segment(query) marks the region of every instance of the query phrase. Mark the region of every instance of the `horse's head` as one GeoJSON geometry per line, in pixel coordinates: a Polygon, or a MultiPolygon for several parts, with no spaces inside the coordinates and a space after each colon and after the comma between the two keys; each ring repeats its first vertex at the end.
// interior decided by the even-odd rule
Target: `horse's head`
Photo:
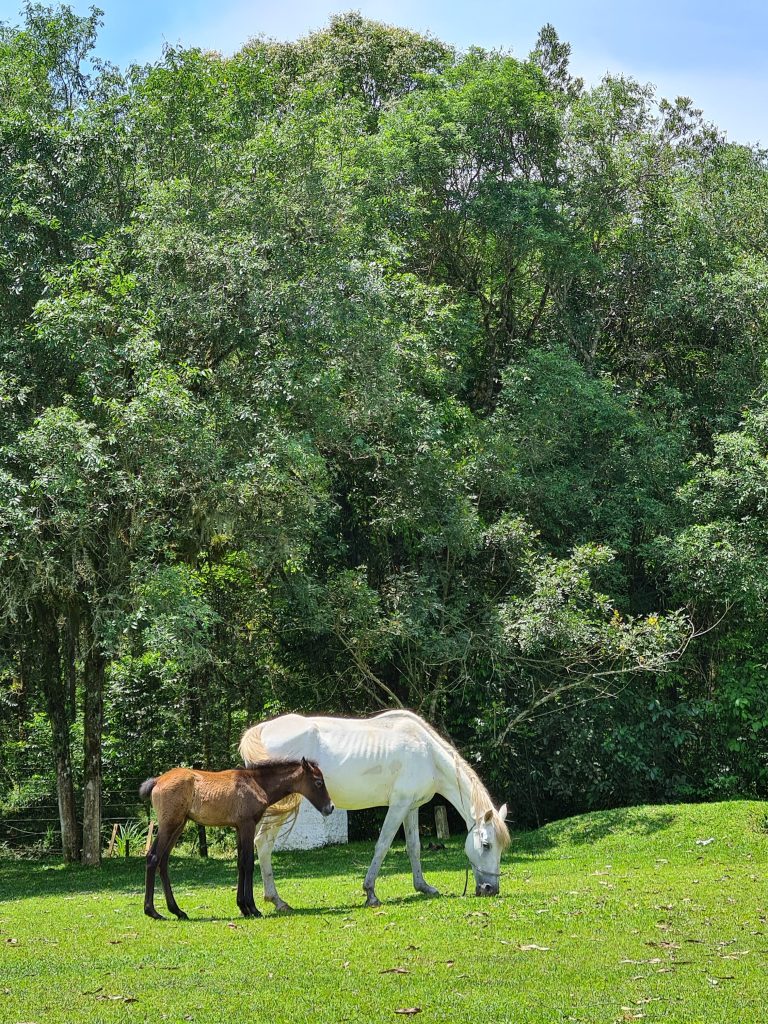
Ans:
{"type": "Polygon", "coordinates": [[[297,791],[309,800],[318,811],[326,817],[334,811],[334,805],[327,790],[322,772],[316,763],[302,757],[301,764],[303,772],[297,791]]]}
{"type": "Polygon", "coordinates": [[[465,845],[465,852],[471,864],[475,879],[476,887],[475,891],[478,896],[486,896],[497,895],[499,891],[500,865],[501,854],[509,844],[509,834],[504,821],[507,811],[506,803],[496,812],[492,807],[476,818],[468,833],[465,845]]]}

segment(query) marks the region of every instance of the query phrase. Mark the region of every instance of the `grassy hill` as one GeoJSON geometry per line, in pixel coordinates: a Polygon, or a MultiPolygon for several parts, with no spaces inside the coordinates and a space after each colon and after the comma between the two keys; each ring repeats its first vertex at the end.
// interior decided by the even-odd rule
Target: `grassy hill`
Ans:
{"type": "Polygon", "coordinates": [[[760,1021],[768,1015],[767,805],[746,802],[642,807],[583,815],[517,836],[503,864],[502,896],[491,899],[462,898],[465,860],[458,836],[445,851],[424,852],[426,875],[445,895],[436,901],[413,893],[404,848],[392,850],[377,890],[386,905],[376,912],[362,908],[361,881],[373,848],[367,844],[276,857],[279,888],[298,910],[293,916],[241,920],[234,903],[235,867],[231,860],[175,856],[171,869],[179,904],[194,918],[188,922],[146,920],[142,912],[143,864],[139,858],[107,861],[100,872],[45,863],[0,862],[0,1022],[55,1022],[190,1021],[208,1024],[241,1020],[338,1022],[403,1020],[395,1011],[420,1008],[419,1022],[608,1022],[636,1020],[711,1024],[760,1021]]]}

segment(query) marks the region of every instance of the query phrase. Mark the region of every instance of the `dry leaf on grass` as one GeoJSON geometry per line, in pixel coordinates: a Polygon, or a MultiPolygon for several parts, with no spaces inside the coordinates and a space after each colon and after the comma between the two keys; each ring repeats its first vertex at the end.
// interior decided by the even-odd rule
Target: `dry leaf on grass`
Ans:
{"type": "Polygon", "coordinates": [[[408,1008],[399,1008],[394,1010],[395,1014],[411,1016],[422,1012],[421,1007],[410,1007],[408,1008]]]}

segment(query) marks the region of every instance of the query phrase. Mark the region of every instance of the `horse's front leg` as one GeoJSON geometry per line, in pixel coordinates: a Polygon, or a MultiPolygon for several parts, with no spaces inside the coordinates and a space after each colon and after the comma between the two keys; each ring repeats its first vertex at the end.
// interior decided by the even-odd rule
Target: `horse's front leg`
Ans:
{"type": "Polygon", "coordinates": [[[273,903],[278,913],[290,912],[292,909],[278,894],[275,883],[271,860],[271,853],[279,831],[278,827],[272,827],[259,832],[256,837],[256,844],[264,892],[264,900],[273,903]]]}
{"type": "Polygon", "coordinates": [[[425,881],[422,871],[420,856],[421,851],[418,824],[418,806],[411,809],[407,814],[404,820],[404,827],[407,851],[411,865],[414,885],[415,890],[433,896],[439,895],[439,891],[425,881]]]}
{"type": "Polygon", "coordinates": [[[411,801],[401,801],[390,804],[375,849],[373,858],[365,877],[363,884],[363,888],[367,895],[366,906],[377,907],[381,905],[380,901],[375,893],[375,884],[384,858],[408,810],[411,801]]]}
{"type": "Polygon", "coordinates": [[[255,821],[247,821],[238,830],[238,905],[245,916],[258,917],[262,916],[255,904],[253,891],[254,847],[255,821]]]}
{"type": "MultiPolygon", "coordinates": [[[[247,893],[247,879],[246,856],[247,852],[242,825],[237,828],[237,859],[238,877],[236,902],[243,916],[248,917],[258,915],[253,915],[247,893]]],[[[252,846],[252,836],[251,838],[251,848],[252,846]]]]}

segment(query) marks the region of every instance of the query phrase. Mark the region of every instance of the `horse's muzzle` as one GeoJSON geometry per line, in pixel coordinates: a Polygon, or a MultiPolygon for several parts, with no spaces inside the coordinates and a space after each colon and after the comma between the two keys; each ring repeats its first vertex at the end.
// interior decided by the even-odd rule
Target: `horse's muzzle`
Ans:
{"type": "Polygon", "coordinates": [[[498,884],[494,885],[488,883],[476,884],[476,896],[494,896],[499,894],[499,888],[498,884]]]}
{"type": "Polygon", "coordinates": [[[332,814],[335,808],[333,802],[330,802],[324,806],[321,813],[325,816],[328,816],[332,814]]]}

